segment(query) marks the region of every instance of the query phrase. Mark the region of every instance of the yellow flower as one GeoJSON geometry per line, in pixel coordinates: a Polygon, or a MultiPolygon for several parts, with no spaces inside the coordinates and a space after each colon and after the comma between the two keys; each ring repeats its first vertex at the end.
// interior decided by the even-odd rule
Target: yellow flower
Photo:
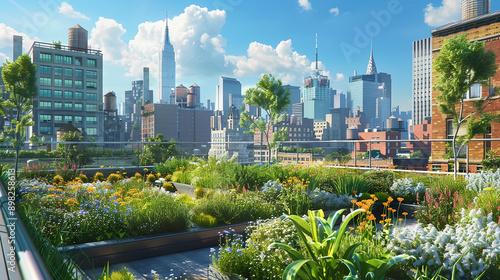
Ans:
{"type": "Polygon", "coordinates": [[[51,191],[55,191],[55,188],[52,188],[52,187],[47,190],[51,191]]]}
{"type": "Polygon", "coordinates": [[[104,168],[104,166],[102,165],[99,167],[104,168]]]}
{"type": "MultiPolygon", "coordinates": [[[[483,189],[485,190],[483,191],[492,191],[496,190],[492,187],[488,187],[483,189]]],[[[489,185],[491,183],[490,181],[489,185]]]]}

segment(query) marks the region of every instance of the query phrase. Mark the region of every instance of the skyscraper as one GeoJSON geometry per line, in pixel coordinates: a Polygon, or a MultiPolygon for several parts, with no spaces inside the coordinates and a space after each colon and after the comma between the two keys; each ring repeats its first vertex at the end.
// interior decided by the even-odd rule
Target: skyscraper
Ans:
{"type": "Polygon", "coordinates": [[[365,113],[366,119],[370,126],[370,127],[375,128],[379,125],[382,129],[385,125],[385,120],[391,115],[391,75],[384,73],[378,73],[373,55],[373,49],[372,47],[366,75],[355,75],[349,78],[349,83],[348,85],[347,96],[351,99],[347,102],[352,112],[359,106],[360,110],[365,113]]]}
{"type": "Polygon", "coordinates": [[[413,73],[412,90],[413,112],[413,124],[416,125],[422,124],[425,119],[432,116],[431,106],[432,104],[432,38],[428,38],[413,42],[412,54],[412,65],[413,73]]]}
{"type": "Polygon", "coordinates": [[[159,67],[158,90],[158,102],[162,103],[166,103],[170,102],[170,96],[172,92],[175,88],[175,70],[176,72],[175,54],[173,46],[170,42],[169,34],[168,21],[168,15],[166,21],[165,32],[162,49],[161,49],[159,57],[159,67]]]}
{"type": "Polygon", "coordinates": [[[98,141],[103,141],[103,94],[102,90],[103,80],[103,61],[101,51],[89,49],[84,40],[75,46],[75,41],[71,39],[74,34],[78,34],[82,39],[88,32],[80,26],[76,25],[68,30],[69,46],[50,43],[34,42],[29,53],[37,69],[37,86],[40,94],[34,99],[33,118],[35,123],[29,136],[33,134],[44,137],[49,141],[56,141],[56,131],[69,122],[90,137],[94,137],[98,141]]]}
{"type": "Polygon", "coordinates": [[[490,0],[462,0],[462,20],[468,19],[471,18],[490,13],[491,9],[491,4],[490,0]]]}
{"type": "Polygon", "coordinates": [[[232,95],[232,100],[241,97],[241,85],[240,81],[234,78],[224,77],[220,76],[219,80],[219,84],[216,89],[216,101],[215,110],[222,111],[224,116],[228,117],[228,111],[232,104],[230,104],[230,100],[229,96],[232,95]]]}
{"type": "Polygon", "coordinates": [[[330,113],[330,103],[332,92],[330,88],[330,81],[328,77],[323,75],[323,71],[318,69],[318,57],[317,36],[316,39],[316,65],[315,69],[311,71],[311,75],[305,78],[304,83],[304,89],[302,94],[302,98],[304,105],[304,118],[307,118],[317,120],[325,120],[325,116],[330,113]]]}
{"type": "Polygon", "coordinates": [[[18,57],[22,55],[23,54],[22,45],[23,37],[18,35],[13,35],[13,61],[16,61],[18,57]]]}

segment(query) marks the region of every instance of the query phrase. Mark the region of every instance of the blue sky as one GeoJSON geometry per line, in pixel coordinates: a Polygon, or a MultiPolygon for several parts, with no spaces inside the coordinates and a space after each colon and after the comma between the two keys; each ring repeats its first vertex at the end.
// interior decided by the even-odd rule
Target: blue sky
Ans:
{"type": "MultiPolygon", "coordinates": [[[[215,89],[220,75],[235,77],[241,81],[244,89],[254,86],[263,73],[272,73],[286,83],[302,86],[303,80],[315,58],[315,34],[318,34],[320,67],[330,75],[333,89],[346,92],[348,78],[355,70],[359,73],[365,73],[370,53],[369,36],[373,37],[374,55],[378,71],[391,74],[393,83],[393,106],[399,105],[404,110],[411,110],[411,45],[413,41],[429,37],[431,29],[461,19],[460,0],[360,0],[356,1],[324,0],[208,0],[188,1],[154,0],[135,1],[57,0],[3,0],[0,22],[0,63],[12,56],[12,34],[23,34],[26,52],[34,40],[48,42],[60,40],[67,45],[67,29],[78,24],[88,30],[91,47],[103,50],[104,59],[104,93],[110,90],[117,92],[119,100],[123,99],[124,91],[130,89],[132,80],[141,79],[142,67],[151,67],[151,87],[157,95],[156,88],[158,53],[163,33],[165,15],[168,10],[172,42],[176,51],[177,73],[176,84],[190,85],[196,82],[201,88],[202,102],[215,99],[215,89]]],[[[499,1],[492,1],[492,11],[498,11],[500,7],[499,1]]]]}

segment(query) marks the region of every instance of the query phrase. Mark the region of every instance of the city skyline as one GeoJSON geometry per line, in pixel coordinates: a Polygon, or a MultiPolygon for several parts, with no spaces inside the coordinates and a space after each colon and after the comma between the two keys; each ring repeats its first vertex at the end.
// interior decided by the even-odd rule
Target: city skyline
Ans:
{"type": "MultiPolygon", "coordinates": [[[[128,14],[127,10],[112,8],[112,3],[99,3],[102,9],[93,9],[98,2],[90,1],[83,3],[74,1],[60,2],[54,0],[36,4],[22,0],[9,2],[4,5],[5,15],[0,23],[0,63],[12,56],[12,35],[23,33],[23,49],[26,53],[34,40],[45,42],[60,41],[66,46],[66,33],[68,28],[77,24],[89,30],[89,43],[91,48],[103,50],[104,68],[104,92],[111,90],[117,93],[118,101],[122,101],[131,81],[140,79],[143,67],[151,68],[151,88],[157,90],[158,55],[165,30],[165,13],[168,9],[170,17],[168,24],[171,29],[171,41],[176,53],[177,72],[176,85],[197,83],[201,89],[201,100],[215,100],[215,90],[219,76],[235,77],[242,82],[242,93],[257,82],[262,73],[270,73],[282,79],[284,83],[303,88],[303,80],[308,74],[315,61],[315,33],[318,33],[318,44],[320,59],[319,68],[330,76],[332,89],[346,93],[348,78],[355,71],[363,73],[370,55],[370,34],[373,38],[373,45],[378,70],[393,75],[393,106],[400,105],[401,110],[411,110],[411,103],[404,102],[411,98],[412,82],[412,67],[411,50],[412,42],[429,37],[431,29],[461,19],[461,0],[427,1],[362,1],[362,5],[325,1],[278,1],[266,4],[268,8],[263,8],[262,1],[195,1],[193,5],[171,1],[164,2],[152,0],[144,3],[127,2],[122,6],[135,13],[128,14]]],[[[491,11],[499,11],[500,3],[492,3],[491,11]]]]}

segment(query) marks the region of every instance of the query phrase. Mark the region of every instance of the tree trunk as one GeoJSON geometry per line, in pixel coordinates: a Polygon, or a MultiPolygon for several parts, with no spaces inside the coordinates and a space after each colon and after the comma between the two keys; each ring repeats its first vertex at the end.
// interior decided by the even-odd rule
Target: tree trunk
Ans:
{"type": "Polygon", "coordinates": [[[269,142],[267,146],[268,146],[268,168],[270,168],[271,156],[272,156],[271,152],[271,148],[269,144],[269,142]]]}
{"type": "Polygon", "coordinates": [[[456,154],[460,151],[457,151],[456,146],[456,140],[454,136],[453,141],[453,146],[454,164],[454,179],[455,181],[457,177],[458,167],[458,154],[456,154]]]}

